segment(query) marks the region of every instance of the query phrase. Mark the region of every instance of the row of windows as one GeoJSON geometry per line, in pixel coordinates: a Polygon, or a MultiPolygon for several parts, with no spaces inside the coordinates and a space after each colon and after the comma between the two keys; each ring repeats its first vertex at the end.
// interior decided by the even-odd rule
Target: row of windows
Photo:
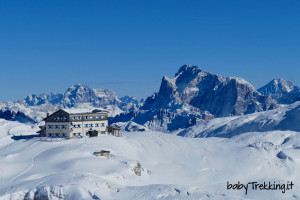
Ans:
{"type": "MultiPolygon", "coordinates": [[[[81,120],[81,116],[72,116],[72,120],[81,120]]],[[[84,116],[83,118],[86,120],[93,120],[93,116],[84,116]]],[[[96,114],[95,119],[99,119],[99,116],[97,115],[96,114]]],[[[101,115],[100,118],[103,119],[104,119],[104,115],[101,115]]]]}
{"type": "MultiPolygon", "coordinates": [[[[105,123],[96,123],[94,124],[85,124],[84,127],[86,128],[99,127],[102,126],[100,127],[105,127],[105,123]]],[[[72,126],[75,128],[81,128],[81,124],[76,124],[72,126]]]]}
{"type": "Polygon", "coordinates": [[[61,117],[58,116],[53,118],[55,121],[66,121],[67,119],[67,117],[61,117]]]}
{"type": "MultiPolygon", "coordinates": [[[[55,121],[66,121],[67,119],[67,117],[65,116],[63,117],[57,116],[53,118],[55,121]]],[[[81,116],[72,116],[72,120],[81,120],[81,116]]],[[[88,120],[93,120],[93,116],[84,116],[83,119],[88,120]]],[[[103,119],[106,117],[104,115],[100,115],[100,118],[103,119]]],[[[96,114],[95,119],[99,119],[99,116],[97,115],[96,114]]]]}
{"type": "MultiPolygon", "coordinates": [[[[99,123],[95,123],[97,124],[85,124],[84,128],[85,127],[86,128],[99,127],[99,123]],[[95,125],[95,126],[94,127],[94,125],[95,125]]],[[[101,123],[101,125],[100,123],[101,127],[105,127],[105,123],[101,123]]]]}
{"type": "Polygon", "coordinates": [[[67,129],[67,125],[48,125],[48,129],[67,129]]]}
{"type": "Polygon", "coordinates": [[[48,136],[53,137],[53,136],[58,137],[66,137],[67,135],[67,133],[49,133],[48,136]]]}

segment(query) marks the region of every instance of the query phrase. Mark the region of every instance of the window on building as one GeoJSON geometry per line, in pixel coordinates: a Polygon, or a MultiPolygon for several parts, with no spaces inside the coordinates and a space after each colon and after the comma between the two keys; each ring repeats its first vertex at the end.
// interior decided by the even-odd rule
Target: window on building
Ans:
{"type": "Polygon", "coordinates": [[[88,128],[88,124],[85,124],[85,128],[88,128]]]}
{"type": "Polygon", "coordinates": [[[95,127],[99,127],[99,123],[97,123],[96,122],[95,127]]]}
{"type": "Polygon", "coordinates": [[[63,119],[65,122],[67,118],[65,117],[63,117],[63,119]]]}
{"type": "Polygon", "coordinates": [[[85,116],[85,120],[88,120],[88,116],[85,116]]]}
{"type": "Polygon", "coordinates": [[[105,134],[105,131],[101,131],[102,134],[105,134]]]}
{"type": "Polygon", "coordinates": [[[57,138],[59,135],[59,133],[56,133],[57,138]]]}
{"type": "Polygon", "coordinates": [[[104,127],[105,125],[105,123],[101,123],[101,127],[104,127]]]}
{"type": "Polygon", "coordinates": [[[55,129],[58,129],[59,127],[59,125],[55,125],[55,129]]]}
{"type": "Polygon", "coordinates": [[[104,115],[101,115],[101,119],[104,119],[104,115]]]}
{"type": "Polygon", "coordinates": [[[98,119],[98,115],[94,117],[96,118],[97,119],[98,119]]]}
{"type": "Polygon", "coordinates": [[[90,116],[89,119],[92,120],[93,118],[93,116],[90,116]]]}
{"type": "Polygon", "coordinates": [[[75,118],[76,120],[80,120],[81,118],[81,116],[76,116],[75,118]]]}
{"type": "Polygon", "coordinates": [[[48,129],[51,129],[52,128],[51,125],[48,125],[48,129]]]}
{"type": "Polygon", "coordinates": [[[93,124],[90,124],[90,127],[93,127],[93,124]]]}

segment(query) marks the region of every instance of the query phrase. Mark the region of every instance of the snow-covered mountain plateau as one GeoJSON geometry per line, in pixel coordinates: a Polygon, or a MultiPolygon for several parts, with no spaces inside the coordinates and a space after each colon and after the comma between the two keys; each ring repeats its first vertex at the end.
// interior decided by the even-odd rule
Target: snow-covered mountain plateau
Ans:
{"type": "Polygon", "coordinates": [[[300,188],[298,184],[300,163],[300,148],[299,144],[300,136],[299,132],[287,131],[254,132],[246,133],[230,138],[191,138],[156,132],[125,132],[122,138],[105,135],[93,138],[67,140],[63,139],[42,139],[25,135],[33,135],[38,127],[16,122],[8,121],[1,119],[0,126],[0,200],[46,199],[57,200],[61,199],[70,200],[106,199],[123,200],[144,200],[161,199],[165,200],[184,199],[214,199],[218,200],[229,199],[300,199],[300,188]],[[287,190],[282,193],[283,189],[273,190],[254,190],[249,187],[246,195],[244,189],[236,190],[227,189],[227,183],[246,183],[254,181],[259,183],[268,182],[274,182],[284,184],[292,181],[295,185],[291,190],[287,190]],[[101,150],[110,150],[110,157],[96,157],[92,153],[101,150]]]}

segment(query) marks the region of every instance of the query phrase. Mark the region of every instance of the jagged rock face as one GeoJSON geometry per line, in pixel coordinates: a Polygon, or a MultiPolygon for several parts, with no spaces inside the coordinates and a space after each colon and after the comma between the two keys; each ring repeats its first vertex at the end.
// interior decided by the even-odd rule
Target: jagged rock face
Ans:
{"type": "Polygon", "coordinates": [[[175,75],[175,78],[171,79],[165,76],[163,77],[159,92],[147,98],[144,104],[138,112],[132,112],[128,114],[122,114],[113,119],[112,122],[131,120],[139,124],[145,125],[154,130],[167,131],[176,130],[180,128],[186,128],[196,124],[200,121],[219,117],[234,115],[239,115],[262,111],[272,109],[276,107],[276,105],[271,98],[264,96],[257,92],[253,86],[244,80],[236,77],[224,77],[207,72],[196,66],[183,65],[175,75]]]}
{"type": "Polygon", "coordinates": [[[290,81],[286,81],[280,78],[275,78],[277,79],[274,79],[264,86],[258,89],[258,90],[262,95],[269,96],[273,99],[277,101],[284,95],[290,92],[295,88],[294,84],[290,81]]]}
{"type": "Polygon", "coordinates": [[[184,103],[190,105],[199,109],[207,111],[217,117],[232,115],[237,115],[272,109],[277,105],[269,98],[258,93],[251,84],[242,79],[233,77],[224,77],[206,72],[196,66],[190,66],[186,65],[181,67],[173,80],[166,77],[163,78],[160,90],[157,95],[146,100],[144,108],[157,107],[170,107],[184,103]]]}
{"type": "Polygon", "coordinates": [[[46,104],[57,105],[58,107],[67,108],[75,107],[81,104],[88,103],[96,107],[104,107],[108,105],[112,105],[117,106],[121,105],[122,103],[114,92],[108,89],[93,89],[85,85],[77,84],[69,87],[65,93],[66,94],[62,94],[52,93],[51,94],[31,95],[27,96],[25,99],[17,101],[17,103],[22,103],[28,106],[37,106],[46,104]]]}
{"type": "Polygon", "coordinates": [[[68,107],[74,107],[80,104],[85,103],[89,103],[93,105],[98,107],[103,106],[103,107],[109,105],[117,105],[121,103],[116,94],[112,91],[108,89],[92,89],[87,86],[78,84],[71,86],[66,92],[61,102],[60,102],[63,106],[68,107]]]}

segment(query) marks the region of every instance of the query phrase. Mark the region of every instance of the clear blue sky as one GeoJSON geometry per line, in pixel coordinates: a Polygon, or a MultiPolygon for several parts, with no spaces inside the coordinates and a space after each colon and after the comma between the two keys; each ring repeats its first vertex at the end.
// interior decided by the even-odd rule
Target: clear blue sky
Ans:
{"type": "Polygon", "coordinates": [[[147,97],[159,89],[161,79],[164,74],[172,78],[182,64],[191,64],[200,66],[207,71],[226,76],[236,76],[244,78],[257,88],[276,77],[292,80],[300,86],[300,1],[292,0],[273,1],[255,0],[217,1],[211,0],[203,1],[175,0],[101,1],[79,1],[75,0],[69,1],[54,0],[36,1],[8,1],[0,1],[0,67],[1,71],[0,88],[0,100],[13,100],[21,98],[33,93],[64,92],[68,86],[77,83],[82,83],[94,88],[108,88],[117,92],[118,96],[131,95],[139,97],[147,97]]]}

